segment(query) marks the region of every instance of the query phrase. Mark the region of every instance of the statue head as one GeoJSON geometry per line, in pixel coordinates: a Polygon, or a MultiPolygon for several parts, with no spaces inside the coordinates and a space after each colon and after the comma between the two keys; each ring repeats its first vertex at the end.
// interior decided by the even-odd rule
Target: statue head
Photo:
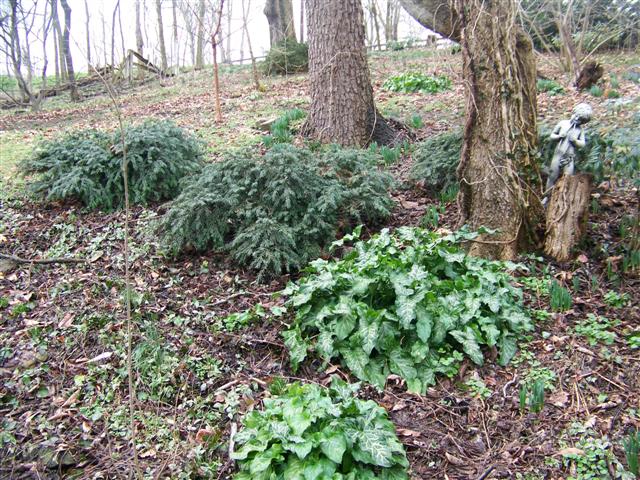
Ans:
{"type": "Polygon", "coordinates": [[[591,119],[593,111],[591,106],[586,103],[580,103],[574,107],[572,114],[571,121],[579,125],[586,123],[591,119]]]}

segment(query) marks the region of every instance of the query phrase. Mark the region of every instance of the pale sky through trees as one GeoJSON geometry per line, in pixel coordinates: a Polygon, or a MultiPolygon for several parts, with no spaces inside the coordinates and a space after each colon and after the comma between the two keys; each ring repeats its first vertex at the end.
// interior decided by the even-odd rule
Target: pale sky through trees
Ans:
{"type": "MultiPolygon", "coordinates": [[[[111,64],[111,28],[113,13],[117,0],[87,0],[90,18],[91,60],[93,65],[111,64]]],[[[178,32],[178,48],[173,45],[173,17],[171,0],[162,0],[164,32],[168,64],[174,67],[178,58],[180,65],[192,65],[188,32],[180,6],[186,6],[195,14],[199,0],[179,0],[177,16],[178,32]]],[[[72,54],[77,71],[87,71],[85,0],[68,0],[72,11],[71,34],[72,54]]],[[[254,54],[259,57],[265,55],[269,48],[269,31],[267,19],[263,12],[265,0],[251,0],[248,23],[254,54]]],[[[124,40],[124,50],[135,49],[135,0],[120,0],[122,29],[123,33],[121,38],[117,15],[115,35],[115,63],[119,64],[123,57],[122,36],[124,40]]],[[[155,0],[145,0],[141,13],[143,20],[144,55],[155,64],[160,65],[160,55],[155,0]]],[[[240,59],[242,36],[242,0],[227,0],[231,8],[231,18],[230,29],[226,17],[228,10],[227,4],[223,15],[223,48],[227,47],[227,37],[230,31],[231,60],[240,59]]],[[[32,61],[36,75],[41,71],[43,58],[41,43],[42,31],[42,16],[46,0],[21,0],[26,11],[36,3],[38,15],[30,39],[32,61]]],[[[428,32],[403,11],[399,28],[399,38],[424,38],[428,32]]],[[[50,31],[47,50],[49,59],[48,74],[53,74],[53,37],[50,31]]],[[[293,0],[296,35],[300,32],[300,0],[293,0]]],[[[211,44],[207,43],[205,50],[205,64],[210,64],[212,60],[211,44]]],[[[210,25],[216,3],[208,0],[207,14],[210,25]]],[[[7,74],[7,59],[0,55],[0,71],[7,74]]],[[[242,52],[245,59],[249,57],[246,41],[242,52]]],[[[62,12],[59,19],[63,22],[62,12]]]]}

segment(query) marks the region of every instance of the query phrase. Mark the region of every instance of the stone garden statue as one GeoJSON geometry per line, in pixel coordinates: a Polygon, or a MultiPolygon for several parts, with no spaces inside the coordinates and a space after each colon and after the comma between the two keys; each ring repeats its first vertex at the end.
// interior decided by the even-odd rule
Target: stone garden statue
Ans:
{"type": "MultiPolygon", "coordinates": [[[[573,175],[574,171],[574,162],[576,154],[576,150],[585,146],[586,142],[585,131],[582,126],[590,120],[592,116],[592,110],[591,106],[585,103],[579,103],[574,109],[570,120],[561,120],[555,127],[550,136],[550,140],[559,140],[554,152],[550,166],[549,174],[546,185],[546,194],[548,194],[558,179],[561,173],[565,175],[573,175]]],[[[546,196],[542,204],[546,204],[547,199],[546,196]]]]}

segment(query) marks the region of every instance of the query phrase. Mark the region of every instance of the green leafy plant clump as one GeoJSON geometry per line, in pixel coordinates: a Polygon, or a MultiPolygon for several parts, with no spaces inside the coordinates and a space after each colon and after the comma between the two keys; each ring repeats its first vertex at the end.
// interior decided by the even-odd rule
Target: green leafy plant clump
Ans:
{"type": "Polygon", "coordinates": [[[375,223],[389,217],[393,203],[388,192],[393,178],[376,167],[376,158],[368,151],[332,147],[319,154],[285,143],[276,145],[262,157],[250,151],[230,154],[225,160],[206,166],[201,174],[189,183],[161,220],[159,230],[165,247],[174,255],[189,249],[201,250],[216,249],[229,251],[238,263],[258,271],[260,279],[299,269],[311,259],[319,256],[341,229],[348,229],[358,223],[375,223]]]}
{"type": "Polygon", "coordinates": [[[452,83],[450,79],[444,75],[436,76],[432,76],[417,72],[407,72],[402,74],[390,77],[383,83],[382,88],[393,92],[408,93],[414,93],[418,92],[427,93],[437,93],[451,89],[452,83]]]}
{"type": "Polygon", "coordinates": [[[329,389],[317,385],[296,383],[286,386],[274,396],[265,399],[263,411],[254,410],[243,418],[244,428],[234,437],[239,448],[233,453],[232,458],[238,461],[240,471],[234,476],[234,480],[321,479],[344,480],[397,480],[408,479],[407,471],[408,463],[404,450],[384,409],[371,400],[361,400],[354,397],[359,385],[349,385],[334,377],[329,389]]]}
{"type": "Polygon", "coordinates": [[[547,92],[550,96],[561,95],[565,93],[564,87],[554,80],[546,79],[537,79],[537,92],[547,92]]]}
{"type": "Polygon", "coordinates": [[[266,75],[283,75],[306,72],[308,69],[308,45],[305,43],[300,43],[291,39],[286,39],[273,45],[266,56],[263,66],[263,70],[266,75]]]}
{"type": "Polygon", "coordinates": [[[413,153],[414,165],[410,173],[412,180],[421,182],[430,193],[437,194],[452,186],[457,185],[456,169],[459,162],[462,143],[462,134],[458,131],[454,131],[435,136],[419,144],[413,153]]]}
{"type": "Polygon", "coordinates": [[[478,365],[484,364],[482,346],[497,347],[503,366],[511,359],[517,350],[516,341],[518,335],[533,328],[522,306],[522,292],[511,285],[511,277],[504,272],[505,264],[467,256],[459,245],[459,241],[476,236],[465,232],[443,236],[420,229],[402,227],[392,234],[386,229],[366,242],[360,240],[343,259],[333,261],[317,260],[311,264],[306,276],[288,286],[284,293],[288,296],[287,307],[297,312],[292,325],[283,334],[294,369],[304,360],[311,349],[327,363],[337,358],[358,378],[383,388],[389,373],[405,378],[409,391],[423,393],[434,382],[436,374],[455,375],[459,364],[465,355],[478,365]]]}
{"type": "Polygon", "coordinates": [[[273,123],[270,128],[270,135],[263,136],[263,142],[268,148],[278,143],[291,143],[293,139],[292,124],[300,121],[306,117],[306,112],[299,109],[291,109],[286,112],[273,123]]]}
{"type": "MultiPolygon", "coordinates": [[[[49,201],[76,198],[90,209],[111,210],[122,206],[124,202],[124,187],[122,167],[123,155],[122,137],[119,131],[111,134],[95,130],[68,133],[59,139],[46,141],[39,146],[34,156],[22,164],[23,174],[36,176],[30,186],[35,194],[49,201]]],[[[179,193],[182,178],[201,169],[201,143],[170,121],[148,121],[141,124],[125,128],[125,144],[130,197],[132,203],[140,204],[171,199],[179,193]]]]}

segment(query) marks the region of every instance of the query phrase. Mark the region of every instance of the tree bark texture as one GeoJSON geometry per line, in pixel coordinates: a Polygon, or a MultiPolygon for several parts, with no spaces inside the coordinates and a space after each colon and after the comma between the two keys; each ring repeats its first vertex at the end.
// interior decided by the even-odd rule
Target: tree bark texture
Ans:
{"type": "Polygon", "coordinates": [[[534,157],[537,141],[536,112],[536,68],[531,41],[517,24],[516,0],[452,0],[448,2],[440,0],[400,0],[406,10],[426,27],[461,43],[467,103],[462,153],[458,169],[460,222],[475,230],[484,227],[499,231],[493,235],[480,235],[470,246],[470,254],[491,258],[513,259],[522,244],[536,242],[537,229],[544,217],[540,202],[541,179],[534,157]]]}
{"type": "Polygon", "coordinates": [[[65,60],[68,82],[70,86],[70,96],[72,101],[80,101],[80,93],[77,87],[76,82],[70,46],[71,11],[71,9],[66,0],[59,0],[64,11],[65,23],[61,46],[63,51],[65,60]]]}
{"type": "Polygon", "coordinates": [[[383,144],[394,144],[397,140],[397,135],[375,108],[365,48],[365,35],[363,11],[360,0],[307,0],[306,6],[309,47],[309,62],[311,107],[303,132],[325,143],[337,143],[342,145],[363,146],[373,141],[383,144]]]}
{"type": "Polygon", "coordinates": [[[267,0],[265,4],[264,13],[268,20],[270,37],[270,43],[271,47],[285,39],[289,40],[296,41],[295,27],[294,22],[292,0],[267,0]]]}
{"type": "Polygon", "coordinates": [[[537,196],[529,194],[529,186],[523,176],[527,170],[535,170],[535,161],[532,154],[536,146],[535,62],[523,62],[517,55],[518,48],[523,49],[525,39],[517,37],[516,0],[491,1],[473,0],[455,0],[455,10],[459,18],[463,56],[463,72],[467,97],[466,120],[461,159],[457,171],[460,182],[459,204],[461,217],[460,223],[469,225],[474,231],[484,226],[499,231],[494,235],[482,235],[470,247],[470,254],[506,260],[515,258],[520,243],[524,241],[531,224],[528,207],[537,196]]]}
{"type": "Polygon", "coordinates": [[[547,234],[545,240],[545,253],[559,261],[563,262],[571,259],[573,249],[583,236],[586,231],[591,194],[592,178],[586,174],[565,175],[555,184],[547,210],[547,234]]]}

